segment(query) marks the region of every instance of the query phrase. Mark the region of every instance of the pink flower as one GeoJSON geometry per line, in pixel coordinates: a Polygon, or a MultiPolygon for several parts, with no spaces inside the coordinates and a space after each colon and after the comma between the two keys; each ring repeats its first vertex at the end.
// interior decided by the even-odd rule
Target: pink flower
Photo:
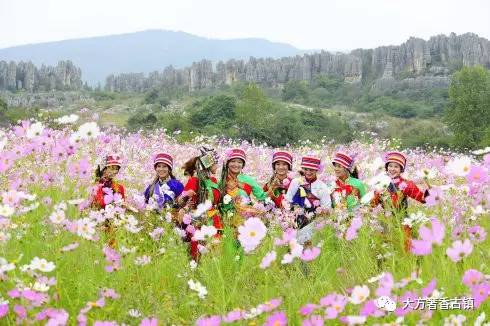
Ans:
{"type": "Polygon", "coordinates": [[[441,245],[444,238],[445,232],[445,228],[436,217],[431,220],[432,229],[422,226],[419,230],[419,235],[421,236],[421,240],[412,240],[411,245],[411,252],[417,255],[429,255],[432,251],[432,245],[435,244],[441,245]]]}
{"type": "Polygon", "coordinates": [[[391,273],[387,272],[385,272],[383,276],[382,276],[380,280],[378,289],[376,290],[376,294],[378,297],[383,296],[390,296],[391,294],[392,289],[394,285],[394,279],[391,273]]]}
{"type": "Polygon", "coordinates": [[[303,326],[322,326],[324,325],[324,321],[322,317],[323,316],[315,315],[311,315],[309,319],[303,320],[302,325],[303,326]]]}
{"type": "Polygon", "coordinates": [[[146,318],[141,321],[140,326],[158,326],[158,322],[156,318],[146,318]]]}
{"type": "Polygon", "coordinates": [[[356,217],[354,218],[353,218],[350,226],[346,232],[345,239],[348,241],[350,241],[356,238],[357,238],[357,233],[360,228],[361,228],[362,224],[362,220],[360,217],[356,217]]]}
{"type": "Polygon", "coordinates": [[[25,319],[27,315],[27,312],[24,306],[20,305],[15,305],[13,310],[20,320],[25,319]]]}
{"type": "Polygon", "coordinates": [[[8,304],[1,304],[0,307],[0,319],[7,315],[9,311],[9,307],[8,304]]]}
{"type": "Polygon", "coordinates": [[[440,189],[436,187],[432,187],[429,192],[429,196],[428,196],[425,198],[427,207],[430,207],[434,206],[438,204],[442,201],[443,197],[443,191],[440,189]]]}
{"type": "Polygon", "coordinates": [[[106,272],[112,272],[116,270],[120,269],[120,256],[118,252],[112,248],[108,246],[103,247],[103,252],[105,256],[106,260],[106,261],[110,264],[105,267],[106,272]]]}
{"type": "Polygon", "coordinates": [[[474,304],[476,308],[479,308],[482,302],[483,303],[490,295],[490,284],[486,282],[473,286],[472,291],[472,298],[474,298],[474,304]]]}
{"type": "Polygon", "coordinates": [[[237,309],[230,312],[225,316],[221,320],[225,323],[231,323],[243,319],[243,313],[241,310],[237,309]]]}
{"type": "Polygon", "coordinates": [[[295,229],[289,228],[284,231],[281,239],[275,238],[274,241],[274,245],[277,246],[283,246],[288,245],[290,241],[296,237],[296,235],[297,231],[295,229]]]}
{"type": "Polygon", "coordinates": [[[484,274],[474,269],[468,269],[464,274],[462,280],[463,284],[464,284],[471,288],[479,284],[484,278],[484,274]]]}
{"type": "Polygon", "coordinates": [[[482,242],[485,241],[487,234],[485,230],[485,229],[478,225],[477,225],[468,229],[468,232],[471,240],[478,242],[482,242]]]}
{"type": "Polygon", "coordinates": [[[286,326],[287,324],[287,318],[285,313],[281,311],[277,312],[276,312],[268,317],[264,325],[267,326],[286,326]]]}
{"type": "Polygon", "coordinates": [[[308,303],[300,308],[299,313],[305,316],[311,314],[318,306],[315,304],[308,303]]]}
{"type": "Polygon", "coordinates": [[[72,251],[77,248],[79,247],[79,243],[77,242],[73,242],[75,243],[72,243],[68,245],[61,248],[61,251],[64,252],[72,251]]]}
{"type": "Polygon", "coordinates": [[[482,167],[473,165],[470,170],[468,175],[466,177],[467,181],[469,185],[476,184],[478,185],[481,184],[483,185],[486,181],[487,183],[488,176],[487,172],[482,167]]]}
{"type": "Polygon", "coordinates": [[[365,323],[367,318],[364,316],[344,316],[339,318],[340,321],[348,325],[361,325],[365,323]]]}
{"type": "Polygon", "coordinates": [[[435,289],[436,287],[436,279],[432,279],[430,283],[424,288],[422,290],[422,296],[425,297],[429,297],[435,289]]]}
{"type": "Polygon", "coordinates": [[[380,317],[385,315],[385,312],[381,310],[378,309],[374,301],[375,300],[368,300],[363,306],[360,311],[360,315],[363,316],[367,316],[380,317]]]}
{"type": "Polygon", "coordinates": [[[275,309],[281,305],[282,303],[282,298],[276,298],[268,301],[263,304],[260,304],[259,307],[263,312],[269,312],[275,309]]]}
{"type": "Polygon", "coordinates": [[[264,269],[268,268],[271,264],[273,262],[276,260],[277,256],[276,252],[273,250],[272,250],[265,255],[260,264],[260,268],[263,269],[264,269]]]}
{"type": "Polygon", "coordinates": [[[395,315],[399,317],[404,316],[409,313],[413,311],[418,298],[419,297],[415,292],[407,291],[406,293],[402,295],[399,299],[399,304],[395,311],[395,315]]]}
{"type": "Polygon", "coordinates": [[[319,247],[311,247],[313,248],[309,248],[305,249],[301,255],[301,260],[306,261],[311,261],[317,258],[319,255],[321,251],[319,247]]]}
{"type": "Polygon", "coordinates": [[[463,243],[461,240],[454,241],[451,247],[446,250],[446,253],[453,262],[458,262],[469,255],[472,251],[473,250],[473,246],[469,239],[465,239],[463,243]]]}
{"type": "Polygon", "coordinates": [[[103,289],[100,293],[100,295],[106,298],[117,299],[119,298],[119,294],[117,294],[115,290],[110,288],[105,288],[107,289],[103,289]]]}
{"type": "Polygon", "coordinates": [[[116,322],[112,321],[95,321],[93,325],[94,326],[118,326],[118,324],[116,322]]]}
{"type": "Polygon", "coordinates": [[[217,315],[213,315],[215,316],[206,317],[202,317],[197,320],[196,323],[197,326],[219,326],[221,323],[221,317],[217,315]]]}

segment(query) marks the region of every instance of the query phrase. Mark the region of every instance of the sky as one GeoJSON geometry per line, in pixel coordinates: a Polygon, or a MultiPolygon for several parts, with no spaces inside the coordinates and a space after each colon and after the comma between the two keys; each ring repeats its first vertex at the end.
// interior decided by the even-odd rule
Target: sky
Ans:
{"type": "Polygon", "coordinates": [[[412,36],[427,39],[431,36],[441,34],[473,32],[490,40],[490,0],[484,0],[325,0],[321,1],[305,0],[290,1],[262,0],[172,0],[0,0],[0,48],[12,46],[95,36],[127,33],[152,29],[162,29],[185,32],[210,38],[224,39],[256,37],[278,42],[288,43],[300,49],[320,49],[346,51],[358,48],[372,48],[384,45],[399,45],[412,36]]]}

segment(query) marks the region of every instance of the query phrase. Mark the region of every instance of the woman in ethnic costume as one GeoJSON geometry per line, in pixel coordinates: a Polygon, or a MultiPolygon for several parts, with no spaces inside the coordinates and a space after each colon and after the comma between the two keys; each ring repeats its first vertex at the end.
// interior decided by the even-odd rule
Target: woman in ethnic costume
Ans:
{"type": "Polygon", "coordinates": [[[169,154],[160,152],[155,155],[154,162],[154,168],[156,172],[156,175],[153,181],[146,189],[144,194],[147,205],[152,199],[158,211],[163,210],[161,209],[174,207],[176,203],[175,200],[182,192],[184,188],[183,184],[175,178],[172,172],[173,166],[173,158],[169,154]]]}
{"type": "Polygon", "coordinates": [[[367,193],[367,187],[358,178],[358,172],[357,167],[354,166],[354,158],[350,155],[343,152],[336,152],[332,161],[336,178],[333,192],[331,193],[332,203],[332,207],[335,209],[346,209],[350,213],[361,204],[360,199],[367,193]]]}
{"type": "Polygon", "coordinates": [[[226,158],[223,168],[220,182],[221,200],[221,210],[225,219],[225,224],[229,223],[234,227],[238,227],[241,223],[241,214],[254,213],[254,209],[250,206],[252,193],[256,200],[263,202],[268,198],[266,194],[254,178],[241,172],[246,164],[246,155],[244,150],[239,148],[234,148],[227,151],[226,158]],[[238,210],[239,215],[235,214],[238,210]]]}
{"type": "MultiPolygon", "coordinates": [[[[96,183],[91,196],[91,207],[97,209],[105,209],[107,205],[114,203],[124,206],[125,194],[125,190],[123,185],[118,183],[114,179],[121,167],[121,158],[116,154],[106,155],[105,161],[97,166],[95,176],[96,174],[96,183]]],[[[104,231],[108,238],[108,244],[111,248],[115,248],[116,245],[116,241],[113,227],[110,220],[106,219],[104,225],[104,231]]]]}
{"type": "Polygon", "coordinates": [[[297,227],[301,228],[308,224],[310,219],[306,215],[312,215],[316,212],[318,208],[329,209],[331,206],[330,196],[327,185],[316,177],[320,169],[321,161],[319,158],[308,156],[304,156],[302,158],[300,175],[302,176],[292,180],[287,192],[284,198],[293,206],[299,207],[304,210],[304,214],[297,215],[296,221],[297,227]]]}
{"type": "Polygon", "coordinates": [[[98,165],[96,171],[96,184],[93,190],[91,201],[91,207],[100,209],[104,209],[109,203],[123,203],[125,198],[125,190],[123,185],[115,181],[114,179],[121,167],[121,158],[116,154],[106,155],[104,162],[98,165]]]}
{"type": "MultiPolygon", "coordinates": [[[[404,178],[400,175],[405,171],[406,165],[406,157],[403,153],[396,151],[385,153],[384,162],[385,160],[385,170],[391,181],[387,188],[382,192],[375,192],[375,195],[371,203],[373,207],[380,204],[386,209],[390,209],[401,222],[407,216],[408,198],[411,198],[421,203],[425,203],[425,199],[429,194],[429,190],[421,191],[414,182],[404,178]]],[[[412,236],[412,231],[411,227],[407,225],[403,225],[403,232],[405,237],[404,242],[404,246],[405,252],[409,252],[412,236]]]]}
{"type": "Polygon", "coordinates": [[[282,208],[282,202],[292,180],[288,175],[289,172],[292,171],[292,165],[293,159],[292,155],[288,152],[284,151],[278,151],[273,154],[272,160],[272,164],[273,174],[270,179],[263,187],[263,189],[272,200],[277,208],[282,208]]]}
{"type": "MultiPolygon", "coordinates": [[[[190,177],[187,182],[181,195],[178,199],[178,204],[188,210],[194,210],[198,208],[198,205],[204,205],[207,203],[212,207],[197,221],[191,222],[197,229],[201,224],[212,225],[218,230],[216,237],[219,237],[223,229],[223,225],[219,211],[217,208],[220,201],[220,192],[217,180],[214,176],[218,168],[219,156],[215,150],[202,147],[200,150],[201,154],[191,159],[183,165],[184,173],[190,177]]],[[[192,235],[187,233],[187,241],[190,241],[190,252],[193,259],[197,260],[199,255],[198,246],[198,242],[191,239],[192,235]]]]}

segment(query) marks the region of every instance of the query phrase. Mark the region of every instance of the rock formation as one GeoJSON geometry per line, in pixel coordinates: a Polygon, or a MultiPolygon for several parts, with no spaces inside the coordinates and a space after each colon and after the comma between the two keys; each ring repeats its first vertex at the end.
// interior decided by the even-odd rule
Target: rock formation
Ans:
{"type": "Polygon", "coordinates": [[[453,33],[449,36],[441,35],[432,37],[427,41],[417,38],[411,38],[406,42],[398,46],[384,46],[373,49],[356,49],[347,54],[322,52],[278,59],[251,57],[248,61],[236,60],[221,61],[215,64],[208,60],[203,60],[183,69],[176,69],[170,65],[161,72],[155,71],[146,76],[140,73],[132,73],[107,76],[105,88],[110,91],[144,91],[152,88],[169,87],[185,87],[192,91],[203,88],[217,87],[239,81],[255,82],[267,87],[279,87],[290,80],[302,80],[311,81],[317,74],[336,75],[351,83],[364,83],[374,81],[373,89],[396,87],[448,87],[450,74],[463,65],[473,65],[480,64],[490,68],[490,41],[470,33],[459,35],[453,33]]]}

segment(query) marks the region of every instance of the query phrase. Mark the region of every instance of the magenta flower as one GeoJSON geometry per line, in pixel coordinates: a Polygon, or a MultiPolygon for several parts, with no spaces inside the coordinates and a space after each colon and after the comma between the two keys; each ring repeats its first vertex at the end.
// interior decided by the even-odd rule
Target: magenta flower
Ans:
{"type": "Polygon", "coordinates": [[[305,249],[301,255],[301,260],[306,261],[311,261],[315,259],[319,256],[321,251],[319,247],[311,247],[313,248],[309,248],[305,249]]]}
{"type": "Polygon", "coordinates": [[[275,312],[275,313],[269,316],[265,322],[264,326],[286,326],[287,324],[287,318],[285,313],[281,311],[277,312],[275,312]]]}
{"type": "Polygon", "coordinates": [[[217,315],[213,315],[215,316],[205,317],[203,317],[199,318],[196,322],[196,326],[219,326],[221,323],[221,317],[217,315]]]}
{"type": "Polygon", "coordinates": [[[288,245],[290,241],[296,237],[296,230],[291,228],[289,228],[284,231],[281,239],[275,238],[274,241],[274,245],[277,246],[283,246],[288,245]]]}
{"type": "Polygon", "coordinates": [[[141,321],[140,326],[158,326],[158,322],[156,318],[146,318],[141,321]]]}
{"type": "Polygon", "coordinates": [[[472,251],[473,250],[473,246],[469,239],[465,239],[463,243],[461,240],[454,241],[451,247],[446,250],[446,253],[453,262],[458,262],[469,255],[472,251]]]}
{"type": "Polygon", "coordinates": [[[471,288],[479,284],[484,278],[484,274],[474,269],[468,269],[464,274],[462,280],[463,284],[464,284],[471,288]]]}

